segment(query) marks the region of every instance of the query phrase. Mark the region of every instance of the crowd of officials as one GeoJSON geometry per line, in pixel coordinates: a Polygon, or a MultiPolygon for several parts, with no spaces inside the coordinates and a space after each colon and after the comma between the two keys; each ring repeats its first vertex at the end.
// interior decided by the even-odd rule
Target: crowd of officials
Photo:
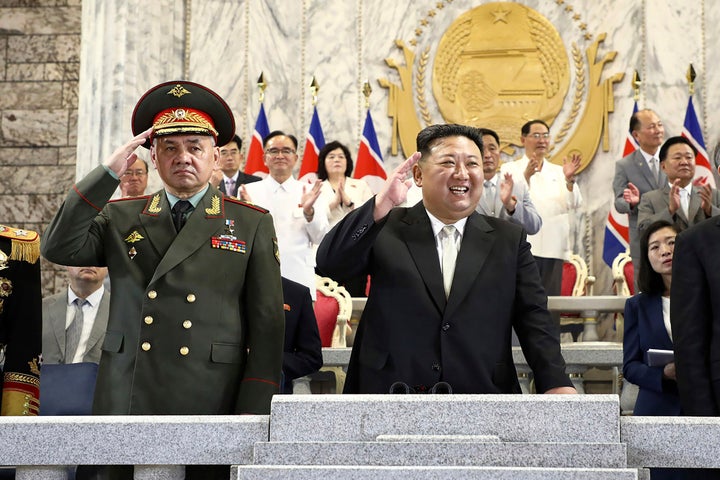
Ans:
{"type": "MultiPolygon", "coordinates": [[[[43,234],[0,225],[0,343],[3,368],[2,415],[36,415],[41,412],[42,364],[94,363],[93,414],[268,414],[272,395],[291,391],[293,379],[316,371],[323,363],[313,308],[316,270],[348,285],[353,294],[369,296],[355,338],[344,389],[345,393],[520,393],[511,350],[513,330],[533,371],[538,393],[575,394],[560,350],[558,321],[547,311],[547,295],[559,295],[563,261],[570,257],[570,217],[583,203],[576,177],[582,159],[575,155],[556,164],[547,159],[551,128],[541,120],[528,121],[520,130],[524,157],[500,166],[500,140],[494,131],[459,125],[432,125],[417,134],[417,151],[391,172],[376,196],[364,181],[351,178],[354,163],[346,145],[330,141],[320,153],[317,182],[304,183],[294,178],[298,144],[294,135],[276,130],[264,138],[265,179],[242,173],[242,141],[235,133],[233,115],[225,101],[213,91],[193,82],[175,81],[154,86],[139,99],[131,119],[133,137],[73,187],[43,234]],[[41,302],[39,256],[68,267],[68,290],[41,302]],[[164,186],[156,192],[147,193],[148,163],[136,154],[144,146],[164,186]],[[119,186],[121,199],[109,201],[119,186]]],[[[714,247],[720,236],[719,197],[706,179],[695,179],[695,147],[681,136],[665,139],[662,123],[652,110],[634,113],[629,128],[641,148],[617,162],[614,184],[616,210],[629,214],[632,256],[640,293],[626,302],[623,375],[640,387],[635,415],[718,415],[720,411],[720,310],[714,290],[720,287],[720,256],[714,247]],[[649,357],[648,349],[675,351],[663,364],[649,357]]],[[[132,478],[132,466],[82,466],[77,478],[132,478]]],[[[227,466],[187,466],[187,478],[228,478],[227,466]]],[[[652,478],[681,478],[683,472],[657,471],[652,478]]]]}

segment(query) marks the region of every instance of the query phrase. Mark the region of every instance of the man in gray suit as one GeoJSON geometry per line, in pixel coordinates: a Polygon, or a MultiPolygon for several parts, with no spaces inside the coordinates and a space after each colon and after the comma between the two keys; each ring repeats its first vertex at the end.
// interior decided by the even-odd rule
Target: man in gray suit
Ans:
{"type": "Polygon", "coordinates": [[[633,114],[630,120],[630,131],[640,148],[617,162],[615,168],[615,175],[613,181],[613,187],[615,199],[615,207],[619,213],[627,213],[629,218],[630,253],[636,270],[636,278],[639,265],[640,250],[639,245],[639,235],[637,230],[638,208],[642,195],[652,190],[659,188],[667,182],[666,175],[660,170],[657,152],[664,139],[664,126],[654,111],[645,108],[633,114]]]}
{"type": "Polygon", "coordinates": [[[698,152],[689,140],[681,136],[676,136],[668,139],[660,150],[659,157],[662,169],[667,176],[668,182],[661,188],[646,193],[643,197],[638,208],[638,233],[640,233],[652,223],[659,220],[665,220],[673,223],[682,230],[713,216],[720,214],[720,196],[717,190],[713,189],[705,178],[693,180],[695,175],[695,159],[698,152]]]}
{"type": "Polygon", "coordinates": [[[484,181],[483,194],[476,209],[480,213],[485,215],[503,219],[522,226],[529,235],[537,234],[542,225],[542,220],[530,198],[526,185],[522,182],[514,182],[512,176],[508,173],[502,175],[498,172],[500,155],[499,136],[493,130],[481,128],[483,147],[483,169],[484,181]]]}
{"type": "Polygon", "coordinates": [[[42,302],[43,330],[42,343],[43,361],[47,364],[66,364],[84,362],[99,363],[109,315],[110,292],[105,289],[103,283],[107,275],[107,267],[67,267],[69,278],[68,290],[46,298],[42,302]],[[76,347],[71,351],[67,350],[68,343],[76,342],[76,347]],[[70,338],[76,328],[78,329],[78,337],[74,340],[70,338]],[[82,325],[71,326],[78,318],[82,318],[82,325]],[[81,317],[75,314],[79,307],[82,312],[81,317]]]}

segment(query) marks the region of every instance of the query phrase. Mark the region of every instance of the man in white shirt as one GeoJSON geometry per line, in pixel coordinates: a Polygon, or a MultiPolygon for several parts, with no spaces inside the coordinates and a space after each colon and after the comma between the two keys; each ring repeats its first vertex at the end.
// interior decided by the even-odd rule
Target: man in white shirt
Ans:
{"type": "Polygon", "coordinates": [[[570,213],[582,205],[582,197],[579,189],[575,183],[575,176],[580,166],[581,160],[577,154],[568,159],[564,159],[562,167],[550,162],[545,158],[550,141],[549,127],[543,120],[531,120],[521,127],[521,142],[525,149],[525,154],[521,159],[504,164],[501,168],[501,174],[510,173],[516,182],[524,182],[530,193],[530,197],[543,221],[542,227],[536,235],[528,235],[532,253],[536,260],[547,296],[560,295],[563,262],[570,258],[570,213]]]}
{"type": "Polygon", "coordinates": [[[614,205],[618,212],[628,214],[629,228],[630,252],[635,270],[635,278],[638,278],[640,250],[638,228],[638,209],[642,196],[647,192],[661,188],[667,181],[666,175],[659,166],[658,151],[663,142],[664,136],[664,126],[655,112],[648,109],[642,109],[631,116],[629,128],[633,137],[640,148],[618,161],[615,166],[615,173],[613,181],[613,189],[615,198],[614,205]]]}
{"type": "Polygon", "coordinates": [[[720,214],[720,196],[717,190],[713,189],[706,179],[698,179],[693,181],[695,174],[695,160],[697,151],[690,141],[680,135],[668,139],[660,149],[659,155],[660,165],[667,178],[667,183],[661,188],[648,192],[643,195],[638,208],[638,234],[642,234],[645,229],[655,221],[664,220],[674,223],[680,229],[685,229],[708,218],[720,214]]]}
{"type": "Polygon", "coordinates": [[[270,173],[265,179],[241,187],[238,194],[245,201],[253,203],[267,209],[272,215],[278,240],[282,276],[302,284],[310,289],[314,301],[316,293],[315,280],[315,258],[313,245],[318,245],[328,230],[327,207],[320,196],[322,181],[317,180],[313,183],[303,183],[295,179],[292,174],[298,158],[296,137],[280,131],[273,131],[264,140],[264,161],[270,173]]]}
{"type": "Polygon", "coordinates": [[[43,331],[42,340],[43,362],[49,364],[64,364],[86,362],[99,363],[109,315],[110,292],[105,289],[103,283],[107,275],[107,267],[66,267],[69,275],[69,284],[67,290],[55,295],[43,299],[43,331]]]}
{"type": "Polygon", "coordinates": [[[524,182],[514,182],[512,175],[507,173],[500,175],[498,168],[500,160],[499,136],[493,130],[481,128],[483,147],[483,171],[484,179],[483,194],[477,206],[477,211],[482,214],[510,221],[523,227],[529,235],[536,234],[542,226],[542,220],[531,200],[528,190],[524,182]]]}

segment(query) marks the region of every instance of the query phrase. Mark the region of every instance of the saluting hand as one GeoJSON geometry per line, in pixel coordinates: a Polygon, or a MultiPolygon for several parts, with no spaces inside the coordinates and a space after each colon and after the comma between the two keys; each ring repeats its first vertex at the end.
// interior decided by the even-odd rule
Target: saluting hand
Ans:
{"type": "Polygon", "coordinates": [[[134,152],[140,146],[149,138],[152,131],[152,127],[133,138],[124,145],[118,148],[108,157],[104,163],[104,165],[111,169],[118,177],[122,176],[129,166],[136,162],[138,157],[134,152]]]}
{"type": "Polygon", "coordinates": [[[382,189],[376,197],[373,215],[375,222],[386,216],[392,208],[401,204],[406,200],[408,191],[413,182],[412,177],[413,168],[418,162],[421,156],[420,152],[415,152],[407,159],[392,171],[384,184],[382,189]]]}

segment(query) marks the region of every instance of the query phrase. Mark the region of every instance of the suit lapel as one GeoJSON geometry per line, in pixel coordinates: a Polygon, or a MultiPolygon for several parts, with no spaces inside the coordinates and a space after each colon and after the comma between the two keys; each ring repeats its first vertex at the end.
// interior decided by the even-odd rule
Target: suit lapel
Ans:
{"type": "Polygon", "coordinates": [[[53,332],[57,342],[59,353],[59,358],[64,360],[65,354],[65,342],[66,338],[65,329],[67,310],[67,289],[63,295],[61,295],[50,305],[48,310],[51,317],[50,322],[52,326],[53,332]]]}
{"type": "Polygon", "coordinates": [[[445,316],[451,316],[460,305],[467,295],[492,250],[495,240],[492,227],[479,215],[474,213],[468,218],[463,235],[461,248],[458,254],[452,287],[445,312],[445,316]]]}
{"type": "Polygon", "coordinates": [[[180,263],[205,244],[209,244],[211,237],[222,230],[224,223],[224,206],[222,194],[215,187],[210,186],[196,208],[188,218],[186,223],[180,232],[170,238],[171,244],[156,269],[150,283],[154,282],[180,263]]]}
{"type": "MultiPolygon", "coordinates": [[[[636,150],[634,154],[634,161],[639,171],[648,183],[651,188],[648,190],[653,190],[658,188],[658,179],[654,177],[644,157],[640,151],[636,150]]],[[[658,169],[660,168],[658,165],[658,169]]]]}
{"type": "Polygon", "coordinates": [[[429,293],[440,313],[444,310],[446,302],[438,254],[431,224],[423,203],[421,201],[407,211],[402,221],[405,225],[401,228],[401,234],[406,244],[410,254],[429,293]]]}

